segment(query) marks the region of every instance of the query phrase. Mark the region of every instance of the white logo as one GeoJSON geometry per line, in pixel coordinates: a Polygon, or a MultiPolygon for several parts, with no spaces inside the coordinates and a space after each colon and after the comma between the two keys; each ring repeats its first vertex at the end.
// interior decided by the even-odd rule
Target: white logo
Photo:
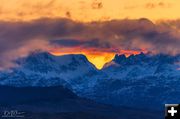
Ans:
{"type": "Polygon", "coordinates": [[[24,115],[24,112],[20,112],[16,110],[11,110],[9,111],[4,111],[2,117],[5,118],[9,118],[7,117],[12,118],[14,117],[15,119],[15,117],[22,118],[24,117],[23,113],[24,115]]]}
{"type": "Polygon", "coordinates": [[[171,110],[167,110],[169,111],[167,112],[171,114],[171,116],[174,116],[175,113],[177,113],[177,110],[174,109],[174,107],[171,107],[171,110]]]}

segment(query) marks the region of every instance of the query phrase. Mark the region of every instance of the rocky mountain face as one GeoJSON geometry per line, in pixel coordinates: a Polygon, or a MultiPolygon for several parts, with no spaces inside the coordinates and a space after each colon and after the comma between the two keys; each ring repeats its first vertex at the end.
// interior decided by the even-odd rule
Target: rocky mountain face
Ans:
{"type": "Polygon", "coordinates": [[[172,56],[160,54],[157,55],[145,54],[142,53],[138,55],[132,55],[126,58],[125,55],[115,55],[114,59],[110,62],[106,64],[101,71],[105,73],[108,77],[99,79],[94,87],[94,90],[89,93],[91,98],[98,101],[115,105],[129,105],[133,107],[146,108],[152,109],[159,110],[164,108],[164,104],[169,103],[180,103],[179,98],[180,100],[180,69],[179,71],[180,63],[179,65],[180,59],[180,55],[172,56]]]}
{"type": "Polygon", "coordinates": [[[132,55],[126,58],[125,55],[115,55],[114,59],[110,62],[104,65],[103,69],[97,70],[94,65],[90,63],[84,55],[74,55],[54,56],[48,53],[44,52],[36,52],[31,54],[27,57],[19,59],[15,62],[20,66],[14,68],[9,71],[1,71],[0,76],[0,84],[4,85],[20,87],[27,87],[31,86],[36,87],[42,87],[57,86],[61,85],[71,90],[79,96],[88,98],[103,103],[112,104],[116,106],[126,106],[133,107],[154,109],[154,106],[156,106],[156,110],[164,109],[163,104],[168,103],[179,103],[180,95],[180,55],[172,56],[160,54],[156,55],[146,54],[132,55]]]}
{"type": "Polygon", "coordinates": [[[142,53],[138,55],[132,55],[126,58],[125,55],[115,55],[115,58],[110,62],[104,65],[103,71],[107,73],[108,74],[113,74],[112,77],[115,78],[118,76],[122,78],[134,77],[138,78],[148,76],[158,76],[173,77],[180,76],[180,73],[178,69],[180,67],[179,60],[180,62],[180,57],[179,55],[175,56],[163,55],[164,54],[154,55],[146,55],[142,53]],[[113,65],[110,65],[111,64],[113,65]]]}
{"type": "Polygon", "coordinates": [[[97,74],[98,72],[94,65],[90,63],[84,55],[73,55],[73,54],[61,56],[54,56],[46,52],[33,52],[27,57],[19,59],[15,62],[19,66],[14,68],[9,71],[2,71],[0,74],[0,84],[2,85],[6,85],[19,87],[34,86],[40,86],[44,87],[49,86],[55,86],[62,85],[71,89],[71,88],[75,89],[76,88],[80,88],[82,87],[78,85],[88,83],[87,79],[97,74]]]}

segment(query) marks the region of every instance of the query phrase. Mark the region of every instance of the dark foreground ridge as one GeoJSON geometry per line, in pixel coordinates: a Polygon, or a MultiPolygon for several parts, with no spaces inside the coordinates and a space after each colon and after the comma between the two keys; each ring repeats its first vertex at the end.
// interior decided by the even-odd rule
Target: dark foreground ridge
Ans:
{"type": "Polygon", "coordinates": [[[130,108],[124,107],[120,107],[116,108],[109,105],[100,104],[90,100],[81,98],[77,96],[69,90],[60,86],[52,87],[23,87],[19,88],[17,87],[13,87],[1,86],[0,89],[1,98],[0,99],[0,119],[3,115],[5,110],[6,111],[12,111],[17,110],[15,111],[25,112],[22,114],[24,119],[141,119],[139,118],[148,119],[160,119],[161,116],[162,118],[162,113],[150,111],[142,110],[138,110],[130,108]]]}

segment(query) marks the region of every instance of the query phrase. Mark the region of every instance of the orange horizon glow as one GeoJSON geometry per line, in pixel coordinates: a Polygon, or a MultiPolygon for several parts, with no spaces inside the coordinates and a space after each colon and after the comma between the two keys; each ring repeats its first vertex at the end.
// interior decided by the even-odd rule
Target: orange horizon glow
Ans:
{"type": "Polygon", "coordinates": [[[106,0],[75,0],[71,1],[59,0],[35,0],[31,1],[21,0],[9,0],[11,1],[4,0],[0,0],[1,5],[0,6],[0,12],[1,16],[0,20],[16,21],[29,20],[37,19],[45,17],[52,18],[68,18],[74,20],[81,21],[79,22],[101,21],[105,21],[115,19],[123,19],[127,18],[132,19],[147,18],[153,21],[159,20],[170,19],[179,19],[180,17],[178,13],[176,12],[180,10],[180,1],[178,0],[150,0],[152,1],[146,0],[136,0],[136,2],[133,1],[135,0],[112,0],[114,1],[106,0]]]}
{"type": "Polygon", "coordinates": [[[112,60],[115,54],[113,53],[102,53],[98,55],[97,54],[93,54],[86,52],[50,52],[52,55],[59,56],[70,54],[82,54],[86,56],[89,62],[90,62],[94,65],[96,65],[94,66],[98,69],[101,69],[105,63],[106,63],[112,60]]]}
{"type": "MultiPolygon", "coordinates": [[[[99,22],[106,21],[128,19],[135,19],[146,18],[155,23],[160,20],[164,21],[169,20],[175,20],[180,19],[180,15],[176,12],[180,10],[180,0],[136,0],[136,2],[133,0],[112,0],[114,1],[106,0],[46,0],[4,0],[0,0],[0,21],[8,21],[13,22],[20,21],[20,23],[23,21],[31,21],[36,19],[47,18],[53,19],[60,18],[66,18],[74,21],[78,21],[80,23],[84,23],[95,21],[99,22]]],[[[103,39],[111,39],[113,43],[111,48],[107,47],[100,47],[96,49],[92,49],[84,50],[80,47],[72,47],[70,46],[65,48],[65,46],[58,49],[54,49],[49,52],[54,55],[77,54],[84,54],[90,62],[94,64],[98,69],[102,68],[104,64],[112,60],[115,54],[125,54],[127,58],[130,54],[138,54],[142,52],[146,53],[145,50],[138,51],[128,50],[121,50],[116,52],[112,49],[118,40],[122,38],[124,41],[123,35],[113,32],[111,34],[111,29],[105,30],[96,34],[97,30],[93,31],[95,25],[93,25],[84,31],[87,33],[82,32],[83,38],[88,38],[92,39],[97,37],[97,35],[101,36],[101,34],[106,34],[100,37],[102,40],[98,43],[100,44],[104,42],[103,39]],[[110,38],[105,36],[109,34],[110,38]]],[[[68,36],[62,36],[68,38],[74,37],[78,38],[81,37],[81,32],[76,36],[76,30],[72,29],[75,33],[68,36]]],[[[55,35],[52,39],[56,39],[56,32],[53,28],[49,31],[53,31],[55,35]]],[[[139,44],[137,43],[137,48],[147,48],[139,44]]],[[[145,26],[144,21],[142,23],[143,29],[145,26]]],[[[69,27],[71,27],[71,23],[67,22],[69,27]]],[[[11,33],[21,35],[19,32],[11,33]]],[[[97,28],[101,29],[101,23],[97,28]]],[[[114,48],[125,48],[120,46],[114,48]]],[[[78,32],[78,28],[81,29],[81,26],[76,29],[78,32]]],[[[114,24],[112,27],[116,27],[114,24]]],[[[126,30],[129,31],[134,31],[132,30],[126,30]]],[[[64,32],[69,32],[68,30],[64,32]]],[[[44,39],[49,39],[48,37],[44,39]]]]}
{"type": "Polygon", "coordinates": [[[87,52],[82,52],[84,51],[80,52],[76,51],[72,52],[73,51],[69,52],[59,52],[54,50],[49,52],[51,53],[51,54],[56,56],[60,56],[70,54],[82,54],[86,56],[88,60],[89,61],[93,64],[94,64],[97,69],[102,69],[105,63],[109,62],[114,58],[115,54],[125,54],[126,57],[128,57],[133,54],[134,55],[140,54],[142,52],[146,53],[148,52],[144,50],[140,51],[125,50],[121,50],[119,53],[107,52],[99,52],[93,53],[89,51],[90,52],[85,51],[87,52]]]}

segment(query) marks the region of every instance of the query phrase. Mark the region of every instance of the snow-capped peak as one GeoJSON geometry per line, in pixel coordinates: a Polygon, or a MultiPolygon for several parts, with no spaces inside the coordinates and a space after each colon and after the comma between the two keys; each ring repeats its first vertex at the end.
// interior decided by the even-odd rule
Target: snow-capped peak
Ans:
{"type": "Polygon", "coordinates": [[[140,53],[142,54],[134,55],[130,55],[129,57],[125,57],[125,55],[115,55],[114,59],[108,63],[104,65],[103,69],[102,69],[109,77],[114,78],[120,77],[124,79],[125,78],[137,77],[156,76],[160,76],[171,77],[180,76],[179,67],[180,57],[179,55],[173,56],[163,54],[151,55],[153,54],[148,54],[140,53]]]}
{"type": "Polygon", "coordinates": [[[34,86],[42,85],[46,86],[53,85],[57,85],[66,82],[70,84],[78,79],[82,77],[84,78],[90,75],[91,74],[92,75],[96,73],[98,71],[94,65],[87,60],[86,56],[79,54],[72,54],[60,56],[55,56],[47,52],[33,52],[26,57],[18,59],[16,62],[19,66],[14,68],[12,72],[2,72],[2,77],[0,78],[4,79],[0,81],[0,84],[6,84],[22,86],[27,86],[25,85],[34,86]],[[27,84],[25,83],[30,82],[27,84]]]}
{"type": "Polygon", "coordinates": [[[179,61],[180,60],[180,56],[179,55],[175,56],[173,56],[162,54],[155,55],[140,53],[141,54],[133,55],[133,54],[128,57],[127,57],[124,55],[120,55],[116,54],[113,60],[111,60],[120,65],[132,65],[147,64],[158,64],[156,63],[163,64],[172,64],[179,61]]]}

